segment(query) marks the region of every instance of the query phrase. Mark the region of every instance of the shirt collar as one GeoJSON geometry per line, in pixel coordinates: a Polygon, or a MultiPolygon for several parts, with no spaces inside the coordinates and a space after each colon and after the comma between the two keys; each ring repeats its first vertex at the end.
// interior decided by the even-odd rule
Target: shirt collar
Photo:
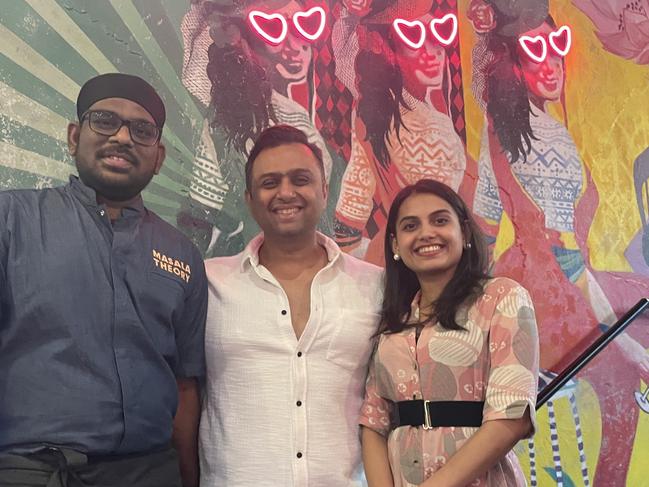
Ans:
{"type": "Polygon", "coordinates": [[[419,323],[420,319],[420,309],[421,289],[415,295],[411,303],[411,308],[410,315],[408,320],[408,324],[415,324],[419,323]]]}
{"type": "MultiPolygon", "coordinates": [[[[78,176],[70,175],[69,184],[72,194],[75,196],[85,205],[96,207],[98,206],[96,195],[96,191],[92,188],[84,184],[78,176]]],[[[123,212],[125,217],[129,212],[133,211],[138,214],[141,214],[145,212],[145,207],[144,207],[142,198],[139,194],[131,203],[129,206],[125,207],[123,212]]]]}
{"type": "MultiPolygon", "coordinates": [[[[259,266],[259,251],[264,241],[263,231],[252,239],[241,254],[241,263],[240,267],[241,271],[245,270],[247,265],[254,267],[259,266]]],[[[330,238],[319,232],[316,232],[316,239],[318,243],[324,247],[327,253],[328,264],[327,267],[334,265],[340,260],[341,251],[337,244],[330,238]]]]}

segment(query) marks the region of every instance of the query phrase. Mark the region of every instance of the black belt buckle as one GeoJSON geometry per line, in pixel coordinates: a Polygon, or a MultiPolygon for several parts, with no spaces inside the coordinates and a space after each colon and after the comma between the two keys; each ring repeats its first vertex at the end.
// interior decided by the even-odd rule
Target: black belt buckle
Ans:
{"type": "Polygon", "coordinates": [[[425,430],[430,430],[439,427],[479,427],[482,423],[482,416],[484,405],[484,401],[435,401],[419,399],[396,402],[396,416],[393,423],[395,427],[406,426],[421,426],[425,430]]]}

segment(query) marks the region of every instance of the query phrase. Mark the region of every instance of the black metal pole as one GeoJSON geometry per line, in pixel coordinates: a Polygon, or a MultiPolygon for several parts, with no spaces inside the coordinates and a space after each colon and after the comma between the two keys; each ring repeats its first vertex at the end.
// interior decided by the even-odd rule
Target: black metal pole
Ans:
{"type": "Polygon", "coordinates": [[[536,408],[538,410],[557,392],[572,378],[582,369],[615,338],[626,329],[626,327],[642,313],[649,305],[649,298],[643,298],[622,317],[569,365],[556,377],[538,394],[536,408]]]}

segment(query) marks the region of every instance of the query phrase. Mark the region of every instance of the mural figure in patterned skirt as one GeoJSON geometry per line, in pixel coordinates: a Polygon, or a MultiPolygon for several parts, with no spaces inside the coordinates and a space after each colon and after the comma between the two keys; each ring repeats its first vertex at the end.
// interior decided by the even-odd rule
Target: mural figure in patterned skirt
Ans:
{"type": "MultiPolygon", "coordinates": [[[[541,349],[541,367],[558,373],[609,324],[649,290],[649,280],[636,275],[597,272],[591,268],[586,240],[590,223],[598,204],[597,189],[566,126],[567,114],[564,93],[566,77],[564,59],[550,44],[550,35],[561,29],[547,13],[547,4],[534,0],[519,2],[508,0],[472,0],[468,15],[479,37],[474,52],[473,92],[487,114],[479,161],[479,177],[473,207],[475,212],[485,220],[485,227],[495,240],[503,214],[507,215],[514,228],[513,244],[501,255],[496,257],[495,274],[515,278],[530,291],[537,308],[541,349]],[[524,35],[547,44],[544,60],[533,60],[522,48],[518,38],[524,35]],[[548,113],[549,103],[561,102],[564,118],[563,124],[548,113]]],[[[639,386],[639,376],[649,380],[649,356],[639,342],[625,333],[613,342],[608,360],[619,361],[614,368],[595,362],[584,374],[598,394],[603,418],[603,437],[594,485],[624,485],[633,443],[638,411],[636,407],[620,407],[620,400],[633,404],[633,393],[639,386]],[[619,461],[614,464],[610,460],[613,456],[619,461]]]]}
{"type": "Polygon", "coordinates": [[[451,84],[448,52],[454,49],[455,42],[447,47],[436,41],[427,27],[434,16],[441,17],[447,13],[431,7],[432,1],[403,1],[379,5],[384,8],[376,13],[377,2],[363,12],[350,6],[343,14],[332,32],[332,42],[337,61],[337,74],[355,96],[355,109],[352,132],[352,153],[343,178],[336,210],[336,239],[343,249],[363,257],[368,261],[379,264],[383,262],[383,238],[385,215],[395,194],[402,188],[423,178],[437,179],[458,190],[463,178],[466,165],[464,144],[455,130],[450,115],[450,100],[451,84]],[[426,40],[418,50],[410,47],[397,36],[391,23],[396,18],[421,21],[426,28],[426,40]],[[375,228],[368,228],[368,222],[374,214],[375,228]],[[377,218],[375,213],[383,213],[383,218],[377,218]]]}
{"type": "Polygon", "coordinates": [[[313,53],[311,43],[290,29],[285,39],[277,45],[268,44],[253,30],[246,17],[249,11],[255,9],[284,16],[290,26],[294,13],[307,10],[302,3],[294,0],[273,0],[261,2],[228,2],[199,0],[193,2],[183,21],[182,27],[184,46],[183,83],[205,108],[206,116],[195,160],[190,190],[190,203],[179,216],[179,226],[189,233],[207,256],[232,254],[241,251],[246,242],[258,232],[258,227],[249,216],[243,203],[245,158],[255,138],[266,127],[280,123],[292,125],[305,132],[310,141],[322,149],[327,179],[331,175],[332,158],[312,120],[313,88],[313,53]]]}

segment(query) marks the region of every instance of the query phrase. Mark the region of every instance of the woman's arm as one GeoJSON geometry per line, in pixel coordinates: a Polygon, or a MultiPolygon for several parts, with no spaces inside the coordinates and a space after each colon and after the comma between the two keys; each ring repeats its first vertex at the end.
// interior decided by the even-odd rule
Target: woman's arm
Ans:
{"type": "Polygon", "coordinates": [[[446,464],[419,487],[450,487],[454,486],[463,487],[470,484],[474,480],[482,475],[510,451],[519,440],[528,436],[532,428],[529,407],[520,419],[503,419],[487,421],[479,429],[450,459],[446,464]]]}
{"type": "Polygon", "coordinates": [[[378,433],[367,427],[361,426],[362,455],[365,472],[369,487],[394,487],[392,474],[389,462],[387,443],[387,439],[378,433]]]}

